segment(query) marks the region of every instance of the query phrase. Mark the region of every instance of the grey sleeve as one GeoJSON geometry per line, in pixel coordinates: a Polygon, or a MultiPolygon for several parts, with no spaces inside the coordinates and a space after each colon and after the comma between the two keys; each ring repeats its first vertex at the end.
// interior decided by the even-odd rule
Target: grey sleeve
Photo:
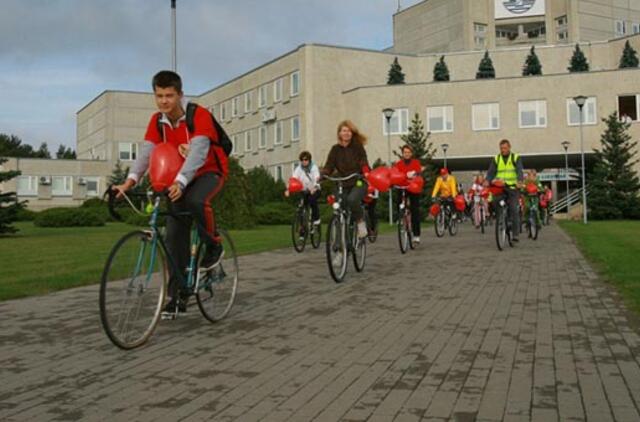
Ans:
{"type": "Polygon", "coordinates": [[[495,178],[497,170],[495,163],[495,159],[492,159],[490,163],[489,169],[488,169],[486,177],[486,180],[489,182],[493,181],[494,177],[495,178]]]}
{"type": "Polygon", "coordinates": [[[524,179],[524,172],[523,165],[521,157],[518,157],[518,161],[517,159],[516,164],[517,178],[518,182],[522,182],[524,179]]]}
{"type": "Polygon", "coordinates": [[[181,184],[183,188],[191,182],[197,171],[205,163],[207,155],[209,151],[211,141],[206,136],[196,136],[191,140],[188,155],[176,179],[181,184]]]}
{"type": "Polygon", "coordinates": [[[142,145],[137,158],[128,174],[127,178],[134,180],[137,183],[147,170],[148,169],[151,152],[155,145],[149,141],[145,141],[142,145]]]}

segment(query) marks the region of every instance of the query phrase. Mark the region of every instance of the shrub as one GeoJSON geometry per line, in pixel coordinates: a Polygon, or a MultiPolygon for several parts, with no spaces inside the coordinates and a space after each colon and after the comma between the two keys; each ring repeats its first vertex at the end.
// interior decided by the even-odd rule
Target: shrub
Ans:
{"type": "Polygon", "coordinates": [[[228,229],[245,229],[252,228],[256,222],[254,205],[252,202],[247,175],[239,164],[238,160],[234,158],[230,158],[229,163],[229,176],[226,181],[221,193],[215,197],[212,203],[215,213],[216,222],[223,228],[228,229]]]}
{"type": "Polygon", "coordinates": [[[26,222],[27,221],[34,221],[38,213],[34,211],[25,208],[21,208],[17,213],[17,219],[16,221],[26,222]]]}
{"type": "Polygon", "coordinates": [[[261,225],[277,225],[290,224],[292,220],[295,211],[295,207],[286,202],[273,202],[258,206],[255,209],[257,223],[261,225]]]}
{"type": "Polygon", "coordinates": [[[104,226],[107,219],[101,212],[93,210],[80,208],[52,208],[38,213],[34,221],[34,225],[41,227],[81,227],[104,226]]]}

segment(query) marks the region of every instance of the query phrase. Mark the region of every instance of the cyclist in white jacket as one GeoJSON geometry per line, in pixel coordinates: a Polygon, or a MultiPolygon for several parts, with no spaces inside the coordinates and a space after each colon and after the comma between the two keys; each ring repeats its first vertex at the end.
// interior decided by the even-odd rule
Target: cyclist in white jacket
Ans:
{"type": "MultiPolygon", "coordinates": [[[[299,156],[300,163],[295,169],[293,173],[293,177],[299,180],[303,186],[303,192],[305,203],[310,206],[312,213],[312,217],[314,225],[319,225],[321,221],[318,203],[318,199],[320,196],[320,174],[318,166],[314,163],[313,163],[311,154],[307,151],[302,151],[299,156]]],[[[289,191],[285,190],[285,196],[289,197],[289,191]]]]}

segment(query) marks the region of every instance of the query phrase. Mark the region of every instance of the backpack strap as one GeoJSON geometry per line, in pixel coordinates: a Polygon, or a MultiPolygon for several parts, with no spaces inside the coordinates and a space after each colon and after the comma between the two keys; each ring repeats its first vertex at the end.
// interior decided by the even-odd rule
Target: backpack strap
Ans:
{"type": "Polygon", "coordinates": [[[194,118],[196,110],[198,106],[194,103],[190,102],[187,104],[186,115],[186,122],[187,128],[190,133],[193,133],[195,128],[194,123],[194,118]]]}

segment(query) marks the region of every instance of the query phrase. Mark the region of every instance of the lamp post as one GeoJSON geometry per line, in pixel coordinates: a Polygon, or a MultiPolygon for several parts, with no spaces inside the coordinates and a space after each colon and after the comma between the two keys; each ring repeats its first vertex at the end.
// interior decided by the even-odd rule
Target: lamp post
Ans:
{"type": "Polygon", "coordinates": [[[587,207],[586,184],[585,157],[584,153],[583,136],[583,108],[587,100],[587,97],[581,95],[573,98],[579,108],[580,120],[580,139],[581,161],[582,192],[583,212],[583,223],[587,225],[587,207]]]}
{"type": "Polygon", "coordinates": [[[566,190],[567,206],[566,204],[567,215],[569,212],[569,185],[568,164],[568,148],[570,144],[571,143],[567,141],[563,141],[561,144],[564,149],[565,153],[565,172],[566,186],[566,190]]]}
{"type": "Polygon", "coordinates": [[[449,147],[449,145],[445,143],[446,144],[441,144],[441,147],[444,153],[444,168],[447,168],[447,151],[449,147]]]}
{"type": "MultiPolygon", "coordinates": [[[[392,164],[391,161],[391,120],[396,110],[390,108],[386,108],[382,111],[386,121],[387,125],[386,127],[387,131],[388,153],[388,158],[387,163],[390,168],[392,164]]],[[[389,195],[389,199],[388,203],[389,209],[389,225],[393,224],[392,194],[390,190],[389,195]]]]}
{"type": "Polygon", "coordinates": [[[176,0],[171,0],[171,18],[172,40],[172,69],[175,73],[177,70],[177,59],[176,36],[176,0]]]}

